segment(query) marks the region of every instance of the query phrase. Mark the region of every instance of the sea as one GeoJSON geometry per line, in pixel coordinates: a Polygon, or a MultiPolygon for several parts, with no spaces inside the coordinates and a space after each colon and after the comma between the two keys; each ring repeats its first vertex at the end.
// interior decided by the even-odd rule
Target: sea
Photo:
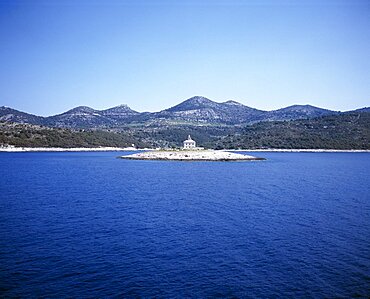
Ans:
{"type": "Polygon", "coordinates": [[[370,297],[370,153],[280,153],[254,152],[249,154],[265,158],[265,161],[240,162],[185,162],[124,160],[116,158],[128,152],[82,152],[0,153],[0,298],[329,298],[370,297]]]}

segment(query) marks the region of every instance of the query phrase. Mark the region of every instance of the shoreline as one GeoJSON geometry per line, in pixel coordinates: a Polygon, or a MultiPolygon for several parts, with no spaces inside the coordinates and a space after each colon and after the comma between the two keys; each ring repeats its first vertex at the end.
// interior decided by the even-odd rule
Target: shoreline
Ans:
{"type": "Polygon", "coordinates": [[[144,152],[121,156],[119,158],[123,159],[134,160],[141,160],[164,161],[184,161],[188,162],[211,161],[226,162],[231,161],[248,161],[265,160],[265,158],[261,158],[248,155],[241,154],[228,152],[224,151],[208,150],[199,150],[201,151],[193,150],[181,150],[177,151],[150,151],[144,152]]]}
{"type": "MultiPolygon", "coordinates": [[[[81,147],[75,148],[46,147],[17,147],[12,146],[8,147],[0,147],[0,152],[64,152],[106,152],[129,151],[154,151],[158,149],[145,148],[140,149],[129,147],[125,148],[113,147],[93,147],[85,148],[81,147]]],[[[314,153],[370,153],[370,150],[362,150],[350,149],[346,150],[328,149],[225,149],[221,150],[217,150],[215,151],[234,152],[291,152],[314,153]]]]}
{"type": "MultiPolygon", "coordinates": [[[[20,152],[107,152],[128,151],[138,151],[139,149],[129,147],[127,148],[107,147],[85,148],[60,148],[52,147],[48,148],[44,147],[37,147],[33,148],[27,147],[7,147],[1,148],[0,146],[0,152],[9,152],[13,153],[20,152]]],[[[145,150],[150,150],[148,149],[142,149],[145,150]]]]}
{"type": "Polygon", "coordinates": [[[236,152],[293,152],[314,153],[363,153],[370,153],[370,150],[362,150],[350,149],[346,150],[328,149],[226,149],[223,151],[236,152]]]}

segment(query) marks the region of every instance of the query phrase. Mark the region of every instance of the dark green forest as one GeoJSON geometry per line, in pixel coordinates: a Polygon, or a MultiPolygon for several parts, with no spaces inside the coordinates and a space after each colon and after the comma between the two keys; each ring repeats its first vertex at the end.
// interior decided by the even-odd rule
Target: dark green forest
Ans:
{"type": "Polygon", "coordinates": [[[217,141],[215,145],[216,148],[237,148],[260,149],[268,148],[283,149],[370,149],[370,113],[354,113],[328,116],[306,120],[285,121],[277,122],[264,122],[245,127],[240,133],[226,136],[217,141]]]}
{"type": "Polygon", "coordinates": [[[127,147],[133,144],[138,147],[145,147],[146,145],[128,134],[103,131],[99,131],[89,130],[91,131],[80,130],[74,131],[69,129],[53,128],[24,124],[16,124],[0,123],[0,144],[5,145],[7,144],[22,147],[60,147],[64,148],[81,147],[97,147],[101,146],[120,147],[127,147]]]}

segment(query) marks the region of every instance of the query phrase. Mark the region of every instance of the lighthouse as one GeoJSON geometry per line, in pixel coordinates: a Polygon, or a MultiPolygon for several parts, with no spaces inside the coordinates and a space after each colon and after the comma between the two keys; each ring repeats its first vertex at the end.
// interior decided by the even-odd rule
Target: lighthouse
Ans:
{"type": "Polygon", "coordinates": [[[190,135],[188,135],[188,139],[183,142],[183,148],[186,149],[195,149],[196,147],[196,142],[193,140],[192,139],[190,135]]]}

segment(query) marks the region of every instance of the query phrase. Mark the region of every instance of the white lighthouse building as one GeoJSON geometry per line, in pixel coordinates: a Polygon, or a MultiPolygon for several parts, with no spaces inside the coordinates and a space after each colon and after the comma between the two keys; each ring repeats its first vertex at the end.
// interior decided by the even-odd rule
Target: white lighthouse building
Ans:
{"type": "Polygon", "coordinates": [[[184,144],[183,148],[186,149],[195,149],[196,147],[196,142],[193,140],[192,139],[190,135],[188,135],[188,139],[183,142],[183,146],[184,144]]]}

